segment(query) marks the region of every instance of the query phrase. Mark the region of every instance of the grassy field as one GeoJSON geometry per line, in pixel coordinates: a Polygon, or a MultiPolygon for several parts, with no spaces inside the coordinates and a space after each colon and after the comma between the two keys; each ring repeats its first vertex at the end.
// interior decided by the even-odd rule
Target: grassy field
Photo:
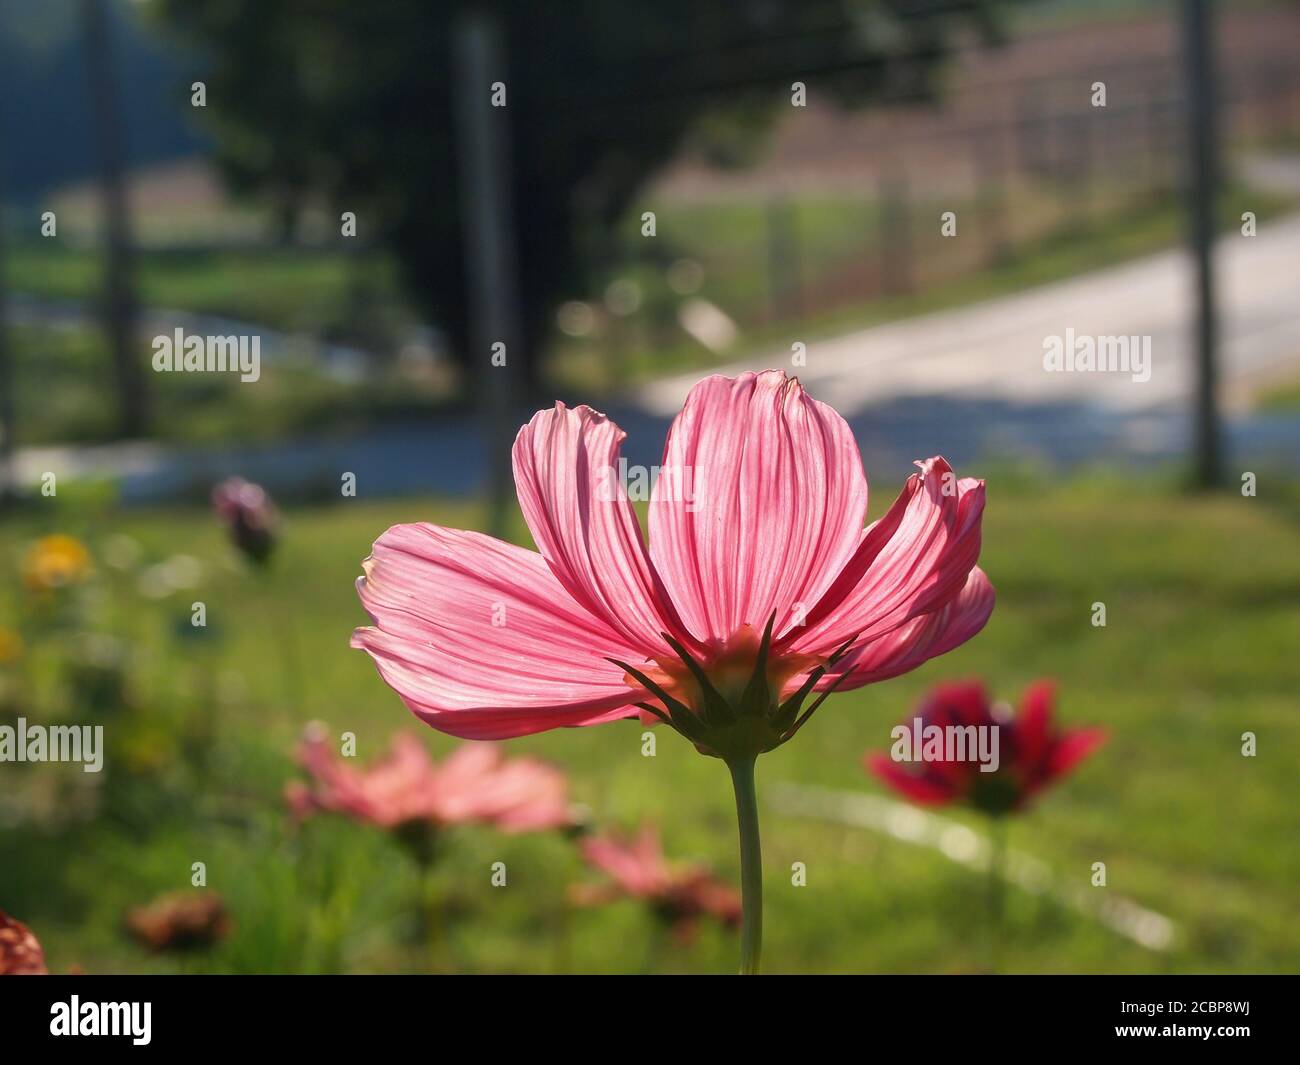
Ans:
{"type": "Polygon", "coordinates": [[[1300,379],[1281,382],[1265,389],[1258,399],[1258,407],[1267,412],[1290,413],[1300,411],[1300,379]]]}
{"type": "MultiPolygon", "coordinates": [[[[267,247],[263,249],[145,249],[136,253],[137,299],[142,306],[215,314],[271,326],[284,331],[311,329],[333,337],[353,336],[376,314],[376,304],[398,304],[396,267],[388,256],[372,252],[350,254],[340,250],[267,247]]],[[[43,241],[19,243],[6,251],[6,285],[12,291],[56,299],[96,299],[102,289],[102,256],[94,249],[43,241]]]]}
{"type": "MultiPolygon", "coordinates": [[[[90,682],[69,680],[73,641],[53,628],[41,639],[13,579],[4,584],[0,626],[23,620],[30,633],[5,713],[61,721],[104,715],[115,757],[92,784],[70,767],[0,766],[0,905],[39,932],[54,969],[224,971],[732,971],[738,951],[734,935],[711,927],[687,950],[666,941],[636,903],[571,911],[565,891],[586,874],[571,843],[557,836],[505,837],[474,828],[455,832],[437,872],[442,933],[428,946],[411,917],[417,876],[404,850],[374,829],[323,818],[291,832],[281,800],[295,737],[311,718],[357,734],[361,759],[378,756],[395,730],[418,727],[346,638],[363,617],[351,585],[370,543],[389,523],[421,519],[474,528],[483,518],[477,505],[442,501],[360,502],[288,512],[282,551],[268,577],[241,570],[207,513],[186,509],[119,512],[92,499],[61,499],[0,525],[0,552],[11,575],[30,537],[58,529],[85,537],[97,562],[79,625],[112,634],[127,649],[126,692],[105,695],[102,647],[90,682]],[[162,891],[187,888],[197,860],[234,915],[235,932],[214,950],[177,959],[143,953],[122,932],[122,912],[162,891]],[[186,636],[192,601],[207,603],[208,637],[186,636]],[[507,863],[508,886],[489,886],[492,862],[507,863]]],[[[1166,954],[1146,950],[1047,899],[1010,892],[1001,968],[1018,972],[1300,971],[1300,858],[1294,772],[1300,757],[1298,508],[1265,483],[1258,498],[1185,496],[1168,486],[1093,476],[1061,485],[1010,474],[991,477],[982,562],[1000,592],[989,628],[966,647],[902,679],[832,698],[794,742],[759,761],[759,794],[778,781],[879,793],[860,768],[861,752],[888,746],[889,728],[935,680],[980,674],[1007,699],[1040,675],[1059,678],[1064,721],[1107,726],[1111,743],[1012,827],[1011,844],[1044,859],[1066,881],[1087,885],[1093,861],[1107,863],[1108,888],[1174,919],[1180,934],[1166,954]],[[1258,734],[1258,757],[1241,756],[1241,733],[1258,734]],[[1107,604],[1106,628],[1089,623],[1096,601],[1107,604]]],[[[935,853],[854,828],[783,816],[764,810],[768,971],[964,972],[987,966],[983,884],[977,876],[935,853]],[[807,887],[791,886],[794,861],[807,864],[807,887]]],[[[602,825],[658,821],[671,857],[703,859],[734,880],[738,867],[731,795],[723,766],[662,731],[655,758],[641,756],[641,727],[629,722],[511,741],[510,751],[537,752],[570,772],[574,794],[602,825]]],[[[432,750],[445,754],[455,743],[418,725],[432,750]]],[[[893,496],[883,483],[873,491],[873,515],[893,496]]]]}
{"type": "MultiPolygon", "coordinates": [[[[224,374],[149,374],[153,439],[192,446],[263,442],[309,435],[341,435],[394,421],[428,419],[463,402],[447,385],[448,374],[407,367],[393,358],[372,367],[361,381],[329,375],[309,355],[294,353],[273,363],[264,359],[256,385],[237,383],[224,374]]],[[[102,342],[94,329],[22,326],[9,332],[16,365],[17,442],[21,446],[60,443],[93,443],[114,439],[118,428],[116,408],[104,398],[114,395],[114,383],[102,342]]]]}

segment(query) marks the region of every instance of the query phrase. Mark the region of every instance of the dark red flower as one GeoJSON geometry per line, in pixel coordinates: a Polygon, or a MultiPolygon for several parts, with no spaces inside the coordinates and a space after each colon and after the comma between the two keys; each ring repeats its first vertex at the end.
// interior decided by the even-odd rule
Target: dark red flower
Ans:
{"type": "Polygon", "coordinates": [[[941,805],[963,802],[994,815],[1020,810],[1039,791],[1070,771],[1106,741],[1106,731],[1097,728],[1057,729],[1052,724],[1053,683],[1037,681],[1024,692],[1018,713],[991,704],[982,683],[971,681],[942,684],[932,689],[914,715],[900,725],[909,735],[899,734],[898,743],[915,747],[914,738],[950,736],[965,743],[965,757],[954,757],[954,745],[946,743],[941,757],[912,751],[912,760],[901,760],[882,753],[869,753],[864,761],[868,769],[899,794],[920,805],[941,805]],[[996,729],[996,770],[983,771],[993,760],[976,757],[976,734],[967,731],[971,725],[979,729],[996,729]],[[942,733],[932,732],[931,726],[938,726],[942,733]],[[951,728],[963,730],[961,737],[951,728]]]}
{"type": "Polygon", "coordinates": [[[23,924],[0,910],[0,975],[48,975],[43,950],[35,935],[23,924]]]}

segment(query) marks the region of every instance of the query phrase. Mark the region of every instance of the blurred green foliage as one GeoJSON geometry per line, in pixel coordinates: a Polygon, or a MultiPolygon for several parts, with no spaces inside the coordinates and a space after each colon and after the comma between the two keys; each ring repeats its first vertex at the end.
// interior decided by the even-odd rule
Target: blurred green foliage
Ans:
{"type": "MultiPolygon", "coordinates": [[[[29,514],[0,527],[1,558],[16,559],[34,535],[57,528],[83,536],[111,593],[95,597],[85,621],[129,647],[132,739],[140,764],[124,779],[102,781],[113,803],[42,820],[29,813],[65,767],[0,767],[0,903],[41,935],[54,970],[319,971],[732,971],[737,943],[715,927],[685,950],[663,941],[636,903],[572,912],[565,903],[568,884],[589,875],[563,839],[458,829],[436,874],[444,928],[434,947],[418,936],[411,911],[420,889],[401,845],[366,826],[324,818],[291,832],[280,800],[295,739],[308,719],[355,732],[362,760],[380,756],[395,729],[417,729],[439,756],[455,744],[417,724],[346,639],[363,617],[351,585],[370,543],[389,523],[424,519],[472,529],[482,521],[480,507],[432,500],[288,510],[283,546],[266,578],[240,570],[208,513],[180,508],[120,512],[92,500],[75,507],[29,514]],[[236,921],[232,937],[209,952],[178,959],[146,955],[122,935],[123,909],[189,883],[191,862],[202,860],[236,921]],[[136,591],[143,573],[181,552],[200,562],[201,583],[149,599],[136,591]],[[213,633],[202,645],[174,636],[193,599],[205,600],[213,633]],[[182,747],[203,721],[213,733],[200,761],[182,747]],[[296,695],[286,688],[285,631],[296,641],[296,695]],[[506,889],[490,887],[490,864],[502,860],[510,872],[506,889]],[[106,563],[123,557],[124,534],[139,552],[127,570],[106,563]]],[[[1093,861],[1107,862],[1109,888],[1173,918],[1182,934],[1169,954],[1150,953],[1049,900],[1009,892],[1004,969],[1035,972],[1295,971],[1300,960],[1294,773],[1300,750],[1294,695],[1300,683],[1300,559],[1293,549],[1300,517],[1296,487],[1262,475],[1259,498],[1184,496],[1168,484],[1085,474],[1063,484],[1013,468],[960,471],[991,474],[982,562],[999,590],[989,627],[968,645],[904,678],[834,697],[795,741],[759,762],[759,791],[777,781],[869,792],[878,788],[861,770],[860,753],[889,746],[889,730],[933,681],[979,674],[1005,699],[1039,676],[1057,677],[1062,720],[1108,727],[1110,744],[1012,826],[1010,844],[1044,858],[1066,880],[1087,885],[1093,861]],[[1241,757],[1241,733],[1257,733],[1258,757],[1241,757]],[[1107,603],[1107,627],[1090,625],[1093,602],[1107,603]]],[[[861,830],[781,816],[768,805],[763,822],[768,908],[765,965],[772,971],[966,972],[985,966],[983,882],[939,855],[861,830]],[[791,886],[794,861],[807,864],[808,886],[791,886]]],[[[729,879],[737,875],[734,811],[724,768],[661,729],[656,758],[641,756],[641,727],[631,721],[511,741],[509,750],[537,752],[571,773],[573,793],[602,825],[659,821],[670,857],[707,860],[729,879]]],[[[28,715],[74,716],[64,673],[51,668],[32,682],[28,715]]],[[[11,624],[27,608],[10,579],[0,594],[0,624],[11,624]]],[[[873,514],[884,510],[893,492],[873,484],[873,514]]]]}
{"type": "Polygon", "coordinates": [[[470,148],[459,138],[461,94],[506,85],[505,120],[522,336],[519,364],[531,381],[557,299],[589,288],[582,282],[609,248],[609,232],[656,171],[689,144],[730,162],[744,159],[780,104],[789,105],[793,81],[812,81],[828,98],[854,105],[885,99],[919,100],[934,94],[933,76],[963,29],[991,30],[1000,0],[853,2],[838,0],[749,0],[719,7],[684,0],[586,5],[571,11],[529,3],[435,4],[414,0],[359,5],[342,0],[315,3],[308,20],[291,6],[244,0],[204,5],[162,0],[154,7],[161,23],[201,50],[209,101],[205,114],[228,178],[241,191],[257,191],[280,206],[289,232],[295,212],[313,194],[358,217],[368,235],[396,251],[417,306],[450,335],[454,356],[469,360],[469,292],[464,250],[466,206],[484,190],[460,188],[458,164],[470,148]],[[460,72],[460,27],[467,12],[489,15],[499,28],[505,59],[489,85],[467,86],[460,72]]]}

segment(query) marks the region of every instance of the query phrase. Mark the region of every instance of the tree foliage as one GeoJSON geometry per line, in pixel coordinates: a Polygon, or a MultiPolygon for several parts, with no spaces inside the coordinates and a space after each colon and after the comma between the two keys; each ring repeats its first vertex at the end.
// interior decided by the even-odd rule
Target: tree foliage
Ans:
{"type": "MultiPolygon", "coordinates": [[[[727,159],[745,154],[800,80],[812,92],[852,106],[888,98],[921,99],[931,91],[938,66],[962,28],[990,29],[995,4],[987,0],[732,0],[594,0],[547,3],[521,0],[496,4],[505,42],[511,169],[522,325],[527,355],[541,349],[555,301],[580,293],[609,228],[658,169],[688,145],[727,159]]],[[[208,109],[224,168],[236,187],[271,195],[289,210],[307,192],[324,195],[341,210],[356,210],[362,232],[396,250],[416,298],[465,358],[468,321],[459,205],[475,191],[458,188],[456,150],[454,28],[466,5],[445,0],[313,0],[305,5],[277,0],[158,0],[163,19],[206,52],[208,109]]]]}

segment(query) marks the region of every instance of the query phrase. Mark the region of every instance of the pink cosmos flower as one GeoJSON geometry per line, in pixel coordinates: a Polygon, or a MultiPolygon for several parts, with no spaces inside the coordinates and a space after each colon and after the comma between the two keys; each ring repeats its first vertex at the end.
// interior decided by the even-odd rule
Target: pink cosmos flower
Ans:
{"type": "Polygon", "coordinates": [[[774,698],[807,689],[853,688],[900,674],[963,643],[982,628],[993,608],[993,588],[977,566],[984,482],[956,478],[942,457],[923,461],[887,514],[864,530],[868,491],[856,444],[844,420],[780,371],[707,378],[694,388],[671,428],[650,505],[648,548],[628,496],[615,481],[623,432],[605,416],[585,406],[540,411],[519,433],[514,446],[514,470],[520,503],[539,553],[474,533],[426,524],[394,525],[376,542],[357,587],[373,623],[352,636],[415,715],[441,731],[467,738],[501,738],[628,717],[649,703],[692,739],[702,736],[716,707],[707,686],[732,697],[743,694],[762,649],[766,692],[773,704],[763,750],[786,740],[796,725],[788,707],[774,698]],[[678,489],[690,478],[693,498],[678,489]]]}
{"type": "Polygon", "coordinates": [[[794,736],[833,688],[850,689],[904,673],[966,641],[983,627],[993,609],[994,591],[977,563],[984,482],[957,478],[943,458],[925,460],[884,516],[866,528],[867,484],[851,429],[833,409],[807,396],[797,380],[771,370],[702,380],[672,424],[649,505],[648,544],[618,473],[623,432],[604,415],[585,406],[540,411],[517,435],[512,456],[519,502],[538,549],[537,553],[476,533],[423,524],[394,525],[375,543],[357,587],[372,624],[352,636],[412,712],[436,729],[469,739],[507,738],[564,726],[584,726],[645,714],[670,724],[703,752],[725,759],[733,776],[741,825],[746,924],[742,947],[746,972],[756,965],[759,932],[757,808],[753,792],[754,759],[794,736]]]}
{"type": "Polygon", "coordinates": [[[262,487],[238,477],[231,477],[217,485],[212,491],[211,500],[218,517],[226,524],[236,547],[252,561],[260,563],[267,561],[275,545],[278,516],[270,498],[262,487]]]}
{"type": "Polygon", "coordinates": [[[735,890],[717,880],[703,867],[676,867],[666,862],[658,833],[652,825],[645,825],[634,839],[624,839],[613,834],[590,836],[582,841],[581,851],[588,864],[610,877],[602,884],[577,886],[571,895],[579,905],[598,905],[624,896],[643,900],[663,919],[670,924],[678,941],[687,942],[694,938],[699,918],[709,916],[729,926],[738,925],[742,915],[742,899],[735,890]]]}
{"type": "MultiPolygon", "coordinates": [[[[998,770],[985,774],[976,760],[929,760],[900,763],[881,753],[867,755],[866,767],[897,793],[920,805],[944,805],[963,801],[993,816],[1019,811],[1037,794],[1083,761],[1106,741],[1106,731],[1096,728],[1058,730],[1051,721],[1055,685],[1044,680],[1031,685],[1023,695],[1018,715],[992,705],[982,684],[974,680],[937,685],[927,696],[916,713],[922,727],[997,727],[999,744],[998,770]]],[[[910,718],[903,727],[913,728],[910,718]]]]}
{"type": "Polygon", "coordinates": [[[298,818],[322,811],[336,812],[392,831],[417,823],[436,827],[467,823],[487,823],[509,834],[565,827],[573,823],[564,774],[535,758],[504,759],[498,748],[490,744],[465,744],[440,764],[435,764],[420,741],[408,732],[394,736],[390,752],[368,768],[353,767],[334,752],[322,729],[310,729],[299,746],[299,760],[312,778],[311,786],[295,781],[286,788],[286,802],[298,818]]]}

